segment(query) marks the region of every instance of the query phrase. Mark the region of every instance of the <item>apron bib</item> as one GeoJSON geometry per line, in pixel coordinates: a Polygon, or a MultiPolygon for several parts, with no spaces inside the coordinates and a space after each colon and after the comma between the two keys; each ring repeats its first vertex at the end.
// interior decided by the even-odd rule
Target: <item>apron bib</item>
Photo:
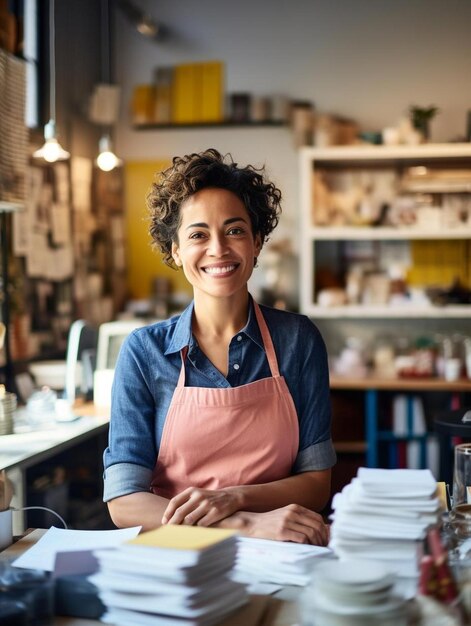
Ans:
{"type": "Polygon", "coordinates": [[[294,403],[284,378],[280,375],[274,347],[269,331],[258,304],[254,302],[254,307],[272,377],[237,387],[223,388],[185,387],[185,367],[186,349],[182,350],[182,365],[178,382],[165,421],[160,448],[153,474],[151,490],[156,494],[170,499],[190,486],[211,489],[218,489],[231,486],[266,483],[288,477],[298,452],[299,442],[299,425],[294,403]]]}

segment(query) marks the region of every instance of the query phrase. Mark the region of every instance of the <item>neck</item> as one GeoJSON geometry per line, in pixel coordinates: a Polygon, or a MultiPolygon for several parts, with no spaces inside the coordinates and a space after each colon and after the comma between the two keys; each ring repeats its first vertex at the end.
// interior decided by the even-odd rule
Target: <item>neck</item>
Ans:
{"type": "Polygon", "coordinates": [[[248,309],[249,295],[246,288],[243,293],[239,293],[227,298],[208,298],[206,294],[203,298],[195,291],[194,298],[193,329],[196,335],[203,333],[222,337],[227,336],[231,337],[239,331],[246,325],[248,317],[248,309]]]}

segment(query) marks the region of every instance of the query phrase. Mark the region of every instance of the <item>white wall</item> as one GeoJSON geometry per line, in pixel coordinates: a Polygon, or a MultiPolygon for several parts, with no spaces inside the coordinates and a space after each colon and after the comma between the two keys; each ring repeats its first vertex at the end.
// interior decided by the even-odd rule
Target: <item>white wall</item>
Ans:
{"type": "Polygon", "coordinates": [[[226,92],[247,91],[258,94],[284,93],[293,98],[314,100],[317,109],[353,117],[367,130],[375,130],[395,123],[411,104],[440,106],[441,112],[432,125],[432,141],[446,141],[465,133],[466,111],[471,108],[471,1],[462,0],[134,0],[138,5],[170,29],[167,41],[154,42],[140,35],[118,10],[116,14],[115,48],[116,78],[123,86],[121,119],[117,133],[117,147],[123,157],[129,159],[159,158],[215,147],[224,152],[230,151],[239,163],[265,164],[285,195],[281,233],[295,231],[298,177],[296,152],[287,129],[228,130],[224,129],[134,132],[130,129],[128,108],[134,84],[151,82],[155,66],[218,58],[226,62],[226,92]]]}

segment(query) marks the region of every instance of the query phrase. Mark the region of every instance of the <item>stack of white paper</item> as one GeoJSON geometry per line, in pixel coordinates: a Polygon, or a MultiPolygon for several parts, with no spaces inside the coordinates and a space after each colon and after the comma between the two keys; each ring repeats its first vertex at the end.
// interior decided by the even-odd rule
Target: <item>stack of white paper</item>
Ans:
{"type": "Polygon", "coordinates": [[[233,576],[235,580],[246,583],[262,582],[283,585],[293,585],[302,586],[307,584],[311,578],[313,566],[318,557],[328,555],[332,553],[329,548],[309,545],[252,538],[239,537],[236,564],[233,576]]]}
{"type": "Polygon", "coordinates": [[[213,624],[248,601],[248,595],[244,585],[231,579],[229,575],[234,565],[237,550],[236,537],[232,531],[196,527],[168,525],[143,534],[114,550],[100,550],[95,553],[100,565],[99,573],[89,578],[100,590],[100,597],[108,609],[104,620],[117,626],[176,624],[204,626],[213,624]]]}
{"type": "Polygon", "coordinates": [[[338,494],[334,497],[332,505],[333,509],[330,546],[339,558],[359,558],[379,561],[388,566],[389,570],[401,577],[412,578],[418,576],[418,565],[427,528],[439,522],[440,506],[436,493],[437,485],[430,471],[402,469],[394,470],[360,468],[357,477],[338,494]]]}

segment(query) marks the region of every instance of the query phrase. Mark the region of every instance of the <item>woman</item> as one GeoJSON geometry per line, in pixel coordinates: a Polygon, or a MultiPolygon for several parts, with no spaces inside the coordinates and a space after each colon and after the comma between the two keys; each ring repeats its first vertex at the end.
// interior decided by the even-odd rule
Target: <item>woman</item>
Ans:
{"type": "Polygon", "coordinates": [[[324,545],[329,536],[319,512],[326,504],[330,489],[330,469],[336,460],[330,436],[329,384],[325,346],[317,329],[306,317],[257,305],[249,294],[247,284],[265,241],[278,222],[281,192],[252,166],[240,168],[213,149],[176,159],[158,183],[154,183],[147,200],[151,216],[150,233],[168,265],[181,267],[193,288],[194,301],[180,316],[134,331],[122,346],[116,369],[113,390],[109,447],[105,452],[105,497],[116,526],[142,525],[145,530],[169,523],[234,528],[250,536],[324,545]]]}

